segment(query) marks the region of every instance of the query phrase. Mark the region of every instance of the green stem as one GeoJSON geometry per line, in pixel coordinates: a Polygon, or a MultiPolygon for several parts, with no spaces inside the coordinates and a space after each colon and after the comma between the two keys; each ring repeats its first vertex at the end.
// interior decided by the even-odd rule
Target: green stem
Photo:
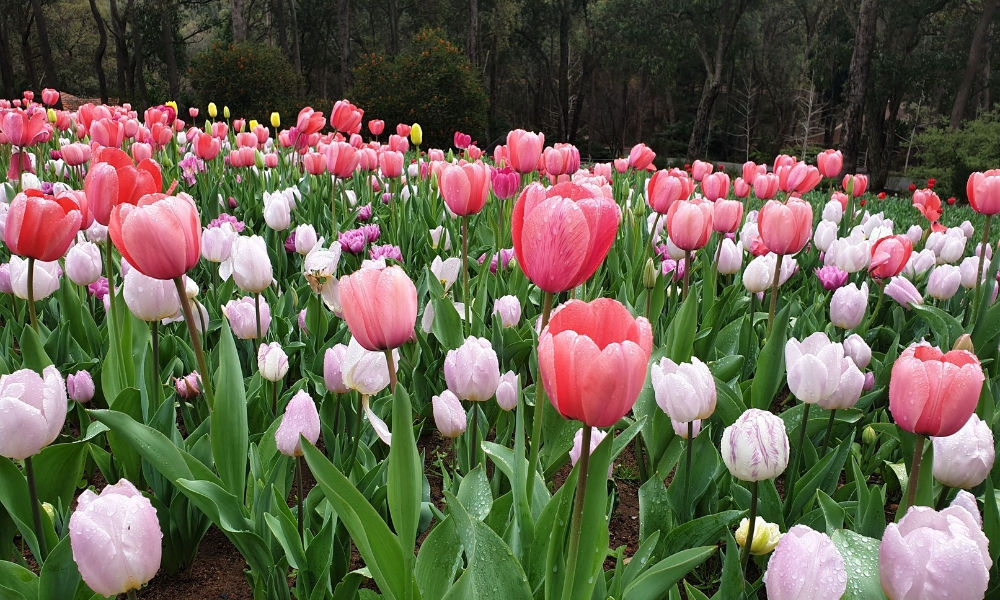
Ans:
{"type": "Polygon", "coordinates": [[[985,217],[982,242],[980,248],[974,292],[974,302],[972,314],[971,324],[975,326],[980,305],[982,301],[980,297],[980,290],[984,264],[986,260],[986,248],[989,242],[989,235],[992,215],[988,214],[985,217]]]}
{"type": "Polygon", "coordinates": [[[689,287],[690,265],[690,253],[687,251],[685,251],[684,262],[683,286],[682,293],[682,301],[687,299],[689,287]]]}
{"type": "Polygon", "coordinates": [[[304,536],[304,530],[305,514],[303,510],[303,484],[302,459],[300,456],[296,456],[297,495],[298,521],[298,531],[303,548],[305,547],[304,536]]]}
{"type": "MultiPolygon", "coordinates": [[[[542,427],[547,400],[544,386],[540,380],[536,385],[535,407],[534,411],[532,433],[529,451],[528,478],[528,497],[529,509],[532,502],[533,488],[535,481],[534,473],[536,473],[539,450],[542,440],[542,427]]],[[[548,323],[552,308],[553,296],[552,292],[545,292],[543,306],[541,326],[543,330],[548,323]]]]}
{"type": "Polygon", "coordinates": [[[690,482],[692,462],[694,434],[693,427],[693,421],[689,421],[687,425],[686,461],[685,474],[684,500],[682,505],[687,511],[690,492],[690,482]]]}
{"type": "Polygon", "coordinates": [[[581,533],[588,474],[592,428],[585,423],[582,430],[581,452],[578,462],[578,473],[577,484],[570,530],[570,535],[567,558],[567,568],[563,581],[562,600],[568,600],[572,598],[579,552],[579,545],[581,533]]]}
{"type": "Polygon", "coordinates": [[[333,425],[333,429],[334,435],[339,435],[339,420],[340,416],[341,394],[335,394],[335,416],[333,425]]]}
{"type": "Polygon", "coordinates": [[[468,270],[468,216],[462,216],[462,267],[464,283],[463,288],[464,318],[465,316],[464,330],[470,331],[470,317],[469,294],[470,281],[468,270]]]}
{"type": "Polygon", "coordinates": [[[770,337],[776,312],[778,291],[780,280],[781,267],[783,259],[783,255],[777,255],[775,270],[772,284],[772,288],[770,302],[768,322],[768,337],[770,337]]]}
{"type": "Polygon", "coordinates": [[[469,470],[470,472],[476,467],[478,455],[477,448],[478,450],[478,407],[477,403],[473,402],[471,404],[472,415],[471,428],[469,432],[471,434],[469,438],[470,454],[469,470]]]}
{"type": "Polygon", "coordinates": [[[39,551],[42,556],[36,557],[36,561],[41,565],[46,559],[48,554],[44,528],[41,515],[41,506],[38,497],[34,471],[31,457],[27,457],[24,461],[32,513],[39,551]]]}
{"type": "Polygon", "coordinates": [[[127,592],[127,596],[128,600],[136,600],[139,598],[138,597],[135,590],[131,589],[127,592]]]}
{"type": "Polygon", "coordinates": [[[908,479],[906,508],[908,509],[914,505],[917,490],[919,483],[919,478],[923,449],[926,437],[921,434],[916,434],[913,459],[908,479]]]}
{"type": "Polygon", "coordinates": [[[397,385],[397,376],[395,368],[394,359],[392,353],[392,349],[386,349],[384,352],[386,357],[390,380],[390,391],[394,393],[397,385]]]}
{"type": "Polygon", "coordinates": [[[255,305],[256,329],[256,335],[258,344],[263,343],[262,329],[261,324],[260,301],[260,295],[259,293],[255,295],[254,301],[255,305]]]}
{"type": "Polygon", "coordinates": [[[786,508],[790,507],[794,494],[794,487],[797,477],[801,454],[802,454],[807,435],[807,428],[811,404],[805,403],[802,418],[800,425],[800,431],[798,444],[793,459],[792,468],[786,472],[786,500],[785,504],[786,508]]]}
{"type": "Polygon", "coordinates": [[[277,382],[272,382],[272,398],[273,410],[273,414],[277,419],[277,405],[278,401],[277,388],[277,382]]]}
{"type": "Polygon", "coordinates": [[[37,335],[39,330],[37,322],[36,310],[34,302],[34,292],[33,288],[34,278],[34,267],[35,259],[29,256],[28,261],[27,286],[27,298],[30,322],[33,329],[37,335]]]}
{"type": "Polygon", "coordinates": [[[344,473],[345,477],[350,478],[353,470],[358,446],[360,442],[361,427],[361,423],[363,419],[363,413],[364,395],[361,395],[357,408],[357,416],[354,423],[353,442],[348,464],[344,473]]]}
{"type": "Polygon", "coordinates": [[[747,537],[745,541],[741,558],[741,567],[744,572],[749,561],[751,547],[752,547],[757,512],[758,496],[758,482],[751,482],[751,502],[749,515],[747,537]]]}
{"type": "Polygon", "coordinates": [[[657,230],[658,223],[663,214],[657,212],[656,216],[654,219],[652,230],[650,234],[650,244],[653,256],[655,259],[656,253],[655,243],[658,241],[657,230]]]}
{"type": "Polygon", "coordinates": [[[640,482],[640,484],[645,483],[648,479],[648,470],[646,464],[646,460],[643,448],[642,435],[635,436],[635,451],[638,467],[640,482]]]}
{"type": "Polygon", "coordinates": [[[829,446],[829,443],[831,439],[833,426],[834,426],[836,409],[832,409],[831,412],[827,427],[823,445],[822,450],[821,456],[825,455],[829,446]]]}
{"type": "Polygon", "coordinates": [[[944,484],[942,491],[937,501],[935,509],[939,511],[943,510],[946,506],[949,494],[952,488],[944,484]]]}
{"type": "Polygon", "coordinates": [[[210,411],[214,410],[214,395],[210,375],[194,320],[190,302],[186,294],[183,275],[174,279],[175,284],[193,348],[197,359],[198,368],[207,402],[210,411]]]}

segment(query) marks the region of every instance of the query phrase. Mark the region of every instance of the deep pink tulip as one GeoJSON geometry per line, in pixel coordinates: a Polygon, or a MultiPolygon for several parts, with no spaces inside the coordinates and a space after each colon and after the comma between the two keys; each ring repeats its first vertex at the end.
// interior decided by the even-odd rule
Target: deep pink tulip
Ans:
{"type": "Polygon", "coordinates": [[[977,357],[969,351],[955,350],[943,353],[937,348],[925,343],[913,345],[906,349],[894,363],[890,379],[889,404],[890,413],[900,428],[914,433],[938,437],[949,436],[959,431],[967,422],[977,406],[984,380],[983,370],[977,357]]]}
{"type": "Polygon", "coordinates": [[[647,190],[648,203],[655,212],[666,215],[671,205],[679,200],[686,200],[693,191],[693,184],[682,171],[669,170],[661,170],[654,173],[649,180],[647,190]]]}
{"type": "Polygon", "coordinates": [[[193,199],[184,193],[177,196],[167,196],[163,194],[151,194],[141,197],[136,205],[126,203],[117,205],[112,211],[109,227],[109,234],[116,247],[129,264],[148,277],[164,280],[180,277],[194,266],[199,260],[201,251],[201,227],[199,214],[193,199]]]}
{"type": "Polygon", "coordinates": [[[369,147],[365,147],[357,151],[358,163],[358,168],[362,171],[375,171],[378,167],[378,156],[375,150],[369,147]]]}
{"type": "Polygon", "coordinates": [[[153,152],[153,148],[150,144],[138,142],[131,145],[130,151],[131,151],[133,160],[140,162],[144,160],[151,160],[153,152]]]}
{"type": "Polygon", "coordinates": [[[56,89],[46,88],[42,90],[41,96],[43,104],[49,106],[53,106],[58,103],[60,94],[56,89]]]}
{"type": "Polygon", "coordinates": [[[871,259],[868,271],[871,276],[880,279],[888,279],[901,273],[912,253],[912,243],[909,238],[904,235],[886,236],[878,241],[871,247],[871,259]]]}
{"type": "Polygon", "coordinates": [[[358,344],[371,351],[379,351],[399,347],[413,336],[417,310],[417,298],[415,285],[398,265],[383,268],[373,267],[363,268],[350,275],[343,276],[340,281],[340,293],[344,319],[358,344]]]}
{"type": "Polygon", "coordinates": [[[832,178],[837,177],[842,169],[843,163],[843,153],[839,150],[827,149],[817,155],[817,166],[819,171],[823,177],[832,178]]]}
{"type": "Polygon", "coordinates": [[[530,132],[519,129],[508,132],[507,139],[508,165],[521,174],[535,171],[541,155],[544,142],[544,134],[530,132]]]}
{"type": "Polygon", "coordinates": [[[460,165],[451,165],[444,169],[439,180],[440,191],[446,204],[453,213],[460,216],[466,216],[479,213],[484,207],[489,194],[489,167],[479,162],[460,165]]]}
{"type": "Polygon", "coordinates": [[[217,157],[221,150],[221,143],[219,139],[206,134],[199,134],[193,141],[194,150],[196,155],[203,160],[208,161],[212,160],[217,157]]]}
{"type": "Polygon", "coordinates": [[[316,176],[327,172],[328,162],[325,154],[317,152],[308,152],[302,156],[302,162],[305,169],[309,174],[316,176]]]}
{"type": "Polygon", "coordinates": [[[45,262],[55,261],[63,256],[79,230],[82,220],[80,208],[74,199],[67,196],[55,197],[47,195],[36,189],[29,189],[13,198],[7,214],[4,239],[11,252],[20,256],[33,258],[45,262]]]}
{"type": "Polygon", "coordinates": [[[968,180],[966,189],[969,202],[972,208],[979,213],[987,215],[994,215],[1000,213],[1000,170],[991,170],[984,172],[976,172],[971,174],[968,180]]]}
{"type": "Polygon", "coordinates": [[[409,136],[411,130],[411,126],[403,123],[399,123],[396,127],[396,134],[404,138],[409,136]]]}
{"type": "Polygon", "coordinates": [[[704,176],[701,183],[703,195],[708,200],[713,201],[728,198],[730,183],[729,175],[721,171],[704,176]]]}
{"type": "Polygon", "coordinates": [[[551,175],[556,175],[573,174],[579,169],[580,163],[580,154],[578,149],[571,144],[556,143],[554,146],[546,148],[544,152],[544,159],[547,173],[551,175]]]}
{"type": "Polygon", "coordinates": [[[401,176],[403,169],[403,153],[392,151],[385,151],[380,154],[378,158],[380,168],[384,177],[397,178],[401,176]]]}
{"type": "Polygon", "coordinates": [[[767,169],[766,165],[758,165],[751,161],[747,161],[742,168],[742,178],[749,185],[751,185],[758,174],[762,174],[767,173],[767,169]]]}
{"type": "Polygon", "coordinates": [[[329,145],[321,146],[322,151],[325,155],[327,160],[327,169],[337,177],[342,179],[350,177],[358,166],[359,160],[359,151],[347,142],[335,142],[329,145]]]}
{"type": "Polygon", "coordinates": [[[68,166],[78,166],[87,163],[91,158],[92,153],[89,145],[81,143],[71,143],[61,147],[62,157],[68,166]]]}
{"type": "Polygon", "coordinates": [[[629,154],[628,161],[630,167],[637,170],[644,170],[651,165],[656,155],[651,148],[642,143],[639,143],[632,147],[629,154]]]}
{"type": "Polygon", "coordinates": [[[557,293],[574,288],[594,274],[613,244],[621,218],[621,210],[615,201],[607,198],[594,188],[570,183],[562,183],[546,189],[541,184],[533,183],[523,190],[515,204],[512,216],[512,229],[513,243],[518,263],[528,278],[543,291],[557,293]]]}
{"type": "Polygon", "coordinates": [[[550,321],[540,335],[538,348],[539,366],[543,383],[555,408],[564,418],[580,420],[585,426],[604,427],[612,425],[631,410],[644,383],[652,345],[652,332],[649,322],[644,317],[634,318],[622,304],[612,299],[600,298],[589,303],[578,300],[569,301],[554,312],[550,321]]]}
{"type": "Polygon", "coordinates": [[[108,119],[101,119],[92,123],[90,127],[89,132],[91,139],[99,145],[110,148],[119,148],[122,144],[125,134],[124,126],[121,122],[108,119]]]}
{"type": "Polygon", "coordinates": [[[384,131],[385,122],[382,120],[373,119],[368,122],[368,129],[373,135],[378,136],[384,131]]]}
{"type": "Polygon", "coordinates": [[[734,182],[734,194],[739,198],[744,198],[748,197],[752,189],[751,185],[742,177],[738,177],[734,182]]]}
{"type": "Polygon", "coordinates": [[[773,173],[765,173],[756,175],[753,181],[753,187],[755,196],[761,200],[769,200],[774,197],[778,190],[779,180],[778,176],[773,173]]]}
{"type": "Polygon", "coordinates": [[[517,195],[520,185],[520,175],[510,167],[494,168],[490,171],[490,177],[493,194],[499,199],[503,200],[511,198],[517,195]]]}
{"type": "Polygon", "coordinates": [[[335,103],[330,118],[330,125],[338,131],[345,134],[359,133],[364,111],[355,106],[347,100],[340,100],[335,103]]]}
{"type": "Polygon", "coordinates": [[[713,202],[696,198],[691,200],[679,201],[672,204],[667,214],[667,228],[669,237],[672,243],[680,249],[690,251],[702,248],[708,241],[713,230],[713,202]]]}
{"type": "Polygon", "coordinates": [[[722,233],[735,233],[741,224],[744,210],[743,205],[740,201],[732,200],[717,200],[714,206],[713,225],[714,231],[722,233]]]}
{"type": "Polygon", "coordinates": [[[456,131],[454,135],[453,145],[457,148],[463,150],[468,149],[471,144],[472,146],[472,139],[470,135],[462,133],[463,132],[456,131]]]}
{"type": "Polygon", "coordinates": [[[790,198],[786,204],[773,200],[768,201],[760,211],[758,217],[758,225],[761,237],[767,248],[772,252],[782,255],[794,254],[800,251],[808,242],[812,232],[812,209],[811,204],[797,198],[790,198]]]}

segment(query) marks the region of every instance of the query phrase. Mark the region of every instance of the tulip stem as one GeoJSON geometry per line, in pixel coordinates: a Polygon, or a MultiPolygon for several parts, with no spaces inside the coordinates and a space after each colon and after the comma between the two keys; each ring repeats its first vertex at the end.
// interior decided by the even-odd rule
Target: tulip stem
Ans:
{"type": "Polygon", "coordinates": [[[989,235],[992,215],[988,214],[985,217],[982,242],[978,254],[978,261],[974,292],[974,300],[971,323],[974,328],[976,322],[979,309],[982,300],[980,297],[980,290],[987,245],[989,242],[989,235]]]}
{"type": "Polygon", "coordinates": [[[34,471],[31,456],[24,459],[25,471],[29,492],[32,513],[39,551],[42,556],[36,557],[36,561],[41,565],[47,557],[47,547],[44,529],[41,514],[41,507],[38,496],[34,471]]]}
{"type": "Polygon", "coordinates": [[[464,328],[469,331],[470,325],[470,321],[469,292],[470,282],[468,270],[468,216],[462,216],[462,266],[464,282],[463,289],[464,317],[465,317],[464,328]]]}
{"type": "Polygon", "coordinates": [[[949,494],[952,488],[944,484],[942,491],[937,501],[935,509],[939,511],[943,510],[946,506],[949,494]]]}
{"type": "Polygon", "coordinates": [[[791,506],[791,502],[794,495],[794,487],[797,477],[801,454],[802,454],[807,435],[807,428],[811,404],[805,402],[802,419],[800,425],[799,441],[792,462],[792,468],[786,472],[786,493],[785,508],[787,509],[791,506]]]}
{"type": "Polygon", "coordinates": [[[692,463],[694,432],[694,421],[688,421],[687,426],[686,461],[685,472],[684,500],[682,505],[686,512],[688,509],[689,494],[691,485],[690,480],[692,463]]]}
{"type": "Polygon", "coordinates": [[[567,558],[567,569],[563,581],[562,600],[570,600],[573,596],[573,590],[577,565],[588,474],[590,453],[590,446],[593,428],[585,423],[582,429],[581,451],[578,463],[578,476],[571,523],[569,544],[567,558]]]}
{"type": "Polygon", "coordinates": [[[658,241],[657,228],[660,219],[662,215],[661,213],[657,212],[653,223],[652,230],[650,233],[650,244],[652,251],[654,259],[656,255],[656,242],[658,241]]]}
{"type": "Polygon", "coordinates": [[[305,514],[303,510],[303,486],[302,459],[300,456],[296,456],[296,469],[297,487],[298,531],[301,543],[305,548],[304,535],[304,528],[305,514]]]}
{"type": "Polygon", "coordinates": [[[337,200],[337,190],[336,177],[331,175],[331,228],[332,236],[336,236],[338,231],[336,210],[337,200]]]}
{"type": "Polygon", "coordinates": [[[106,275],[108,283],[108,290],[110,311],[109,328],[110,343],[119,344],[117,310],[115,299],[115,286],[113,264],[113,250],[112,241],[109,235],[105,241],[106,251],[106,275]]]}
{"type": "Polygon", "coordinates": [[[197,359],[198,369],[202,381],[207,403],[210,411],[214,410],[214,395],[210,375],[193,317],[190,301],[187,296],[183,279],[183,275],[174,279],[175,286],[177,290],[194,351],[197,359]]]}
{"type": "Polygon", "coordinates": [[[744,543],[741,561],[741,570],[745,573],[746,567],[749,561],[750,551],[753,544],[755,524],[757,512],[758,496],[758,482],[754,480],[751,484],[751,500],[748,524],[747,536],[744,543]]]}
{"type": "Polygon", "coordinates": [[[917,490],[919,483],[919,478],[921,462],[925,439],[925,436],[921,434],[916,434],[913,458],[908,479],[906,508],[907,510],[914,505],[917,490]]]}
{"type": "Polygon", "coordinates": [[[29,312],[30,324],[37,335],[39,329],[38,327],[36,312],[34,301],[34,267],[35,259],[29,256],[28,261],[27,286],[27,300],[29,312]]]}
{"type": "Polygon", "coordinates": [[[254,301],[255,305],[256,327],[256,331],[257,339],[258,343],[263,343],[262,331],[261,324],[260,301],[260,295],[259,293],[255,295],[254,301]]]}
{"type": "Polygon", "coordinates": [[[130,600],[138,600],[137,594],[136,593],[134,589],[130,589],[127,593],[127,599],[130,600]]]}
{"type": "Polygon", "coordinates": [[[272,382],[272,395],[273,413],[276,419],[277,417],[277,406],[278,402],[277,387],[277,382],[272,382]]]}
{"type": "Polygon", "coordinates": [[[783,259],[783,255],[779,254],[777,256],[775,270],[772,284],[772,288],[770,302],[768,322],[768,337],[770,337],[776,312],[778,289],[780,281],[781,267],[783,259]]]}
{"type": "Polygon", "coordinates": [[[827,427],[823,445],[822,450],[821,456],[825,455],[829,446],[829,443],[831,439],[833,426],[834,426],[836,409],[832,409],[831,412],[827,427]]]}
{"type": "Polygon", "coordinates": [[[152,363],[153,371],[156,383],[156,394],[155,401],[158,408],[160,401],[161,387],[162,385],[160,377],[159,364],[159,340],[158,321],[152,321],[151,341],[152,345],[152,363]]]}
{"type": "Polygon", "coordinates": [[[335,392],[335,416],[333,425],[333,429],[334,435],[339,435],[339,424],[341,404],[341,394],[335,392]]]}
{"type": "Polygon", "coordinates": [[[365,395],[362,394],[357,407],[357,415],[353,429],[353,442],[348,464],[344,473],[345,477],[350,478],[353,470],[358,446],[360,442],[361,428],[361,423],[363,419],[363,407],[365,400],[365,395]]]}
{"type": "MultiPolygon", "coordinates": [[[[530,439],[528,474],[528,501],[530,509],[532,501],[535,479],[534,475],[537,468],[538,454],[542,439],[544,413],[547,400],[544,386],[540,380],[536,384],[535,405],[531,441],[530,439]]],[[[542,331],[549,322],[553,301],[553,293],[545,292],[542,315],[541,326],[542,331]]]]}
{"type": "Polygon", "coordinates": [[[392,349],[386,349],[384,352],[386,357],[390,381],[390,391],[394,393],[397,385],[397,378],[394,361],[392,353],[392,349]]]}
{"type": "Polygon", "coordinates": [[[470,454],[469,472],[471,472],[476,466],[478,455],[477,449],[478,443],[478,404],[472,401],[472,416],[471,427],[469,433],[471,434],[469,438],[470,454]]]}

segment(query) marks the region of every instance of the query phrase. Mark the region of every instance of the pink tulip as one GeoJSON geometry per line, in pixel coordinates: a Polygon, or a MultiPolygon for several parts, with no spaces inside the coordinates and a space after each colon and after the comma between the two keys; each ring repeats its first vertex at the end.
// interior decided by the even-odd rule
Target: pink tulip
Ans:
{"type": "Polygon", "coordinates": [[[335,103],[330,118],[330,125],[338,131],[346,134],[359,133],[364,112],[346,100],[340,100],[335,103]]]}
{"type": "Polygon", "coordinates": [[[753,187],[755,196],[759,199],[764,200],[769,200],[774,197],[778,190],[779,180],[778,176],[772,173],[758,174],[753,181],[753,187]]]}
{"type": "Polygon", "coordinates": [[[49,106],[53,106],[58,103],[60,94],[56,89],[46,88],[42,90],[41,96],[43,104],[49,106]]]}
{"type": "Polygon", "coordinates": [[[66,379],[67,394],[70,400],[83,404],[89,402],[93,397],[95,393],[95,385],[90,373],[84,370],[79,370],[77,373],[68,375],[66,379]]]}
{"type": "Polygon", "coordinates": [[[931,436],[951,436],[965,425],[976,408],[984,380],[984,374],[977,357],[968,351],[954,350],[944,353],[926,343],[912,345],[906,349],[894,363],[890,380],[889,405],[890,412],[899,427],[909,432],[931,436]]]}
{"type": "Polygon", "coordinates": [[[752,189],[750,184],[746,180],[739,176],[734,182],[734,194],[739,198],[744,198],[748,197],[752,189]]]}
{"type": "Polygon", "coordinates": [[[545,149],[544,153],[544,157],[547,173],[551,175],[559,175],[575,173],[579,169],[580,163],[580,154],[578,149],[571,144],[558,143],[553,146],[545,149]]]}
{"type": "MultiPolygon", "coordinates": [[[[582,454],[583,434],[583,427],[575,432],[573,445],[569,452],[570,461],[572,466],[576,466],[582,454]]],[[[598,448],[601,442],[607,437],[608,433],[592,426],[591,431],[590,446],[587,454],[592,455],[594,451],[598,448]]],[[[611,479],[613,471],[613,464],[609,464],[608,468],[607,479],[611,479]]]]}
{"type": "Polygon", "coordinates": [[[741,202],[734,200],[723,200],[715,201],[713,216],[713,230],[720,233],[735,233],[741,224],[744,208],[741,202]]]}
{"type": "Polygon", "coordinates": [[[112,209],[119,204],[136,204],[142,196],[159,192],[162,188],[161,170],[158,164],[151,160],[145,160],[134,166],[132,159],[122,151],[116,148],[99,148],[94,153],[90,169],[85,179],[84,186],[90,209],[98,223],[108,226],[112,209]]]}
{"type": "Polygon", "coordinates": [[[751,161],[747,161],[742,168],[742,178],[748,185],[752,185],[753,182],[757,175],[767,173],[767,169],[766,165],[758,165],[751,161]]]}
{"type": "Polygon", "coordinates": [[[0,375],[0,414],[4,415],[0,422],[0,455],[15,460],[23,460],[38,453],[57,438],[64,425],[67,409],[67,394],[64,380],[55,367],[47,366],[40,375],[31,369],[22,369],[8,375],[0,375]]]}
{"type": "Polygon", "coordinates": [[[709,418],[716,411],[717,393],[713,376],[708,367],[696,357],[691,358],[691,362],[678,364],[665,356],[657,363],[652,364],[650,376],[657,404],[672,420],[683,423],[709,418]]]}
{"type": "Polygon", "coordinates": [[[122,478],[118,483],[104,488],[99,496],[87,489],[79,497],[78,505],[69,522],[69,533],[73,558],[85,583],[101,596],[115,596],[140,588],[155,576],[160,566],[162,551],[162,533],[156,511],[148,498],[144,497],[134,485],[122,478]]]}
{"type": "Polygon", "coordinates": [[[871,247],[871,259],[869,267],[869,274],[878,279],[888,279],[901,273],[912,253],[912,242],[904,235],[895,235],[882,238],[871,247]]]}
{"type": "Polygon", "coordinates": [[[842,186],[845,192],[847,192],[853,181],[853,185],[851,193],[855,198],[862,196],[867,191],[868,183],[868,177],[865,175],[845,175],[842,181],[842,186]]]}
{"type": "Polygon", "coordinates": [[[787,184],[788,190],[801,194],[807,193],[816,187],[821,179],[821,174],[817,168],[800,161],[789,172],[787,184]]]}
{"type": "Polygon", "coordinates": [[[499,200],[505,200],[514,197],[518,192],[521,183],[519,174],[510,167],[494,168],[490,170],[490,182],[493,193],[499,200]]]}
{"type": "Polygon", "coordinates": [[[628,161],[630,167],[637,170],[645,170],[653,161],[655,157],[655,152],[644,144],[640,143],[632,147],[629,154],[628,161]]]}
{"type": "Polygon", "coordinates": [[[766,576],[767,597],[771,600],[839,600],[846,591],[848,578],[843,557],[828,535],[816,531],[805,525],[794,525],[780,540],[769,561],[766,576]]]}
{"type": "Polygon", "coordinates": [[[323,370],[324,382],[326,388],[330,393],[339,394],[348,393],[351,389],[344,383],[343,376],[343,369],[344,359],[347,352],[347,346],[341,343],[326,350],[324,357],[324,366],[323,370]]]}
{"type": "Polygon", "coordinates": [[[628,169],[629,164],[627,159],[620,159],[622,158],[613,160],[613,165],[616,172],[621,173],[625,173],[628,169]]]}
{"type": "Polygon", "coordinates": [[[275,440],[278,451],[287,456],[294,457],[299,457],[303,455],[301,443],[301,437],[305,437],[311,444],[315,444],[319,437],[321,428],[319,415],[314,401],[307,391],[301,389],[287,404],[281,423],[275,433],[275,440]]]}
{"type": "Polygon", "coordinates": [[[984,173],[978,172],[971,174],[968,180],[966,189],[969,202],[972,208],[981,214],[992,215],[1000,213],[1000,170],[991,170],[984,173]]]}
{"type": "Polygon", "coordinates": [[[515,204],[512,216],[512,237],[518,264],[529,279],[544,291],[557,293],[574,288],[594,274],[613,244],[621,218],[621,210],[615,201],[607,198],[594,188],[570,183],[561,183],[547,189],[536,182],[523,189],[515,204]]]}
{"type": "Polygon", "coordinates": [[[772,167],[775,172],[781,167],[793,167],[798,162],[796,158],[791,156],[782,154],[777,156],[774,161],[772,167]]]}
{"type": "Polygon", "coordinates": [[[453,213],[460,216],[465,216],[477,214],[483,209],[489,194],[490,178],[489,167],[480,162],[474,162],[461,165],[450,165],[443,170],[439,180],[440,191],[446,204],[453,213]]]}
{"type": "Polygon", "coordinates": [[[839,150],[828,149],[817,155],[817,163],[818,169],[823,177],[834,178],[838,175],[842,169],[843,163],[843,153],[839,150]]]}
{"type": "Polygon", "coordinates": [[[386,123],[382,120],[373,119],[368,122],[368,129],[373,135],[378,136],[383,132],[385,124],[386,123]]]}
{"type": "Polygon", "coordinates": [[[63,158],[68,166],[78,166],[87,163],[91,158],[91,149],[89,145],[80,143],[73,143],[62,146],[61,150],[63,158]]]}
{"type": "Polygon", "coordinates": [[[363,268],[340,279],[340,294],[344,318],[352,334],[361,346],[371,351],[376,351],[399,347],[413,336],[417,310],[416,287],[400,266],[363,268]]]}
{"type": "Polygon", "coordinates": [[[462,400],[473,401],[486,401],[493,397],[499,384],[500,373],[498,357],[489,340],[484,338],[468,337],[460,348],[448,351],[444,365],[444,373],[449,390],[462,400]]]}
{"type": "Polygon", "coordinates": [[[544,143],[544,135],[519,129],[509,132],[507,137],[508,165],[520,173],[529,173],[536,170],[544,143]]]}
{"type": "Polygon", "coordinates": [[[396,127],[396,132],[399,136],[404,138],[409,136],[411,130],[411,126],[403,123],[399,123],[396,127]]]}
{"type": "Polygon", "coordinates": [[[20,109],[16,109],[0,114],[0,130],[11,145],[21,148],[30,147],[45,140],[49,133],[50,127],[46,119],[45,111],[41,110],[34,111],[30,114],[20,109]]]}
{"type": "Polygon", "coordinates": [[[439,395],[432,396],[433,414],[436,428],[443,436],[454,439],[466,432],[466,413],[459,399],[450,390],[446,389],[439,395]]]}
{"type": "Polygon", "coordinates": [[[380,154],[378,158],[380,168],[384,177],[397,178],[401,176],[403,169],[403,153],[392,151],[385,151],[380,154]]]}
{"type": "Polygon", "coordinates": [[[720,199],[724,199],[728,196],[730,184],[729,176],[723,172],[719,171],[705,176],[701,181],[703,195],[707,200],[714,201],[720,199]]]}
{"type": "Polygon", "coordinates": [[[555,311],[539,339],[538,356],[542,380],[554,407],[564,418],[580,420],[585,426],[606,427],[612,425],[630,411],[644,383],[652,342],[652,331],[649,323],[643,316],[635,320],[624,306],[615,300],[600,298],[589,303],[572,299],[555,311]]]}
{"type": "Polygon", "coordinates": [[[302,156],[302,162],[306,172],[312,175],[317,176],[327,172],[328,163],[326,155],[318,152],[308,152],[302,156]]]}
{"type": "Polygon", "coordinates": [[[358,150],[354,148],[351,144],[343,142],[335,142],[321,148],[327,160],[327,168],[336,177],[343,179],[350,177],[358,166],[360,158],[358,150]]]}
{"type": "Polygon", "coordinates": [[[699,160],[695,160],[692,164],[691,171],[693,180],[700,182],[703,181],[705,177],[712,173],[714,169],[714,165],[712,163],[699,160]]]}
{"type": "Polygon", "coordinates": [[[175,279],[190,270],[199,261],[201,249],[201,226],[198,211],[192,198],[186,194],[171,196],[160,194],[150,194],[140,198],[137,205],[119,204],[112,211],[109,227],[109,234],[120,253],[131,265],[144,274],[155,279],[175,279]]]}
{"type": "Polygon", "coordinates": [[[90,127],[89,132],[91,139],[99,145],[104,147],[117,148],[121,146],[125,135],[124,125],[120,122],[107,119],[101,119],[92,123],[90,127]]]}
{"type": "Polygon", "coordinates": [[[148,160],[152,158],[153,148],[150,144],[142,143],[133,143],[130,149],[132,154],[133,160],[140,162],[144,160],[148,160]]]}
{"type": "MultiPolygon", "coordinates": [[[[257,321],[257,312],[254,298],[245,296],[230,301],[222,307],[222,311],[229,323],[234,335],[239,339],[257,339],[256,325],[257,321]]],[[[270,308],[265,298],[260,297],[260,313],[261,335],[266,336],[271,322],[270,308]]]]}
{"type": "Polygon", "coordinates": [[[672,204],[679,200],[686,200],[693,191],[693,185],[684,172],[672,170],[661,170],[654,173],[648,181],[647,194],[649,206],[656,212],[666,215],[672,204]]]}
{"type": "Polygon", "coordinates": [[[675,202],[670,208],[667,215],[667,228],[670,239],[677,248],[688,251],[700,249],[706,244],[713,230],[713,204],[705,199],[697,199],[675,202]]]}
{"type": "Polygon", "coordinates": [[[387,149],[405,154],[409,149],[409,140],[405,137],[390,134],[387,146],[387,149]]]}
{"type": "Polygon", "coordinates": [[[812,232],[812,209],[811,204],[797,198],[790,198],[785,204],[774,200],[769,200],[760,211],[758,217],[761,238],[769,250],[777,254],[786,255],[798,253],[808,242],[812,232]]]}

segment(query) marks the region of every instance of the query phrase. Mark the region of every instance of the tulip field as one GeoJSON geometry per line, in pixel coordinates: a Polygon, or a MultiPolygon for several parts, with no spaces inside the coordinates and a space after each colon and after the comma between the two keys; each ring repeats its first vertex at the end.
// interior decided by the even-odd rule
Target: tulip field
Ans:
{"type": "Polygon", "coordinates": [[[252,600],[650,600],[770,598],[774,600],[969,600],[1000,597],[1000,473],[994,471],[1000,356],[999,252],[1000,170],[972,173],[964,200],[939,198],[930,179],[900,197],[869,189],[865,174],[844,173],[837,150],[731,169],[701,161],[672,165],[641,143],[613,162],[583,161],[577,148],[519,129],[487,153],[465,132],[455,132],[453,148],[424,148],[420,124],[385,124],[344,99],[327,115],[307,107],[296,115],[230,115],[228,109],[84,105],[74,112],[56,110],[57,91],[0,103],[0,387],[0,600],[86,600],[147,597],[209,598],[199,587],[152,596],[199,565],[211,530],[239,553],[239,588],[252,600]]]}

